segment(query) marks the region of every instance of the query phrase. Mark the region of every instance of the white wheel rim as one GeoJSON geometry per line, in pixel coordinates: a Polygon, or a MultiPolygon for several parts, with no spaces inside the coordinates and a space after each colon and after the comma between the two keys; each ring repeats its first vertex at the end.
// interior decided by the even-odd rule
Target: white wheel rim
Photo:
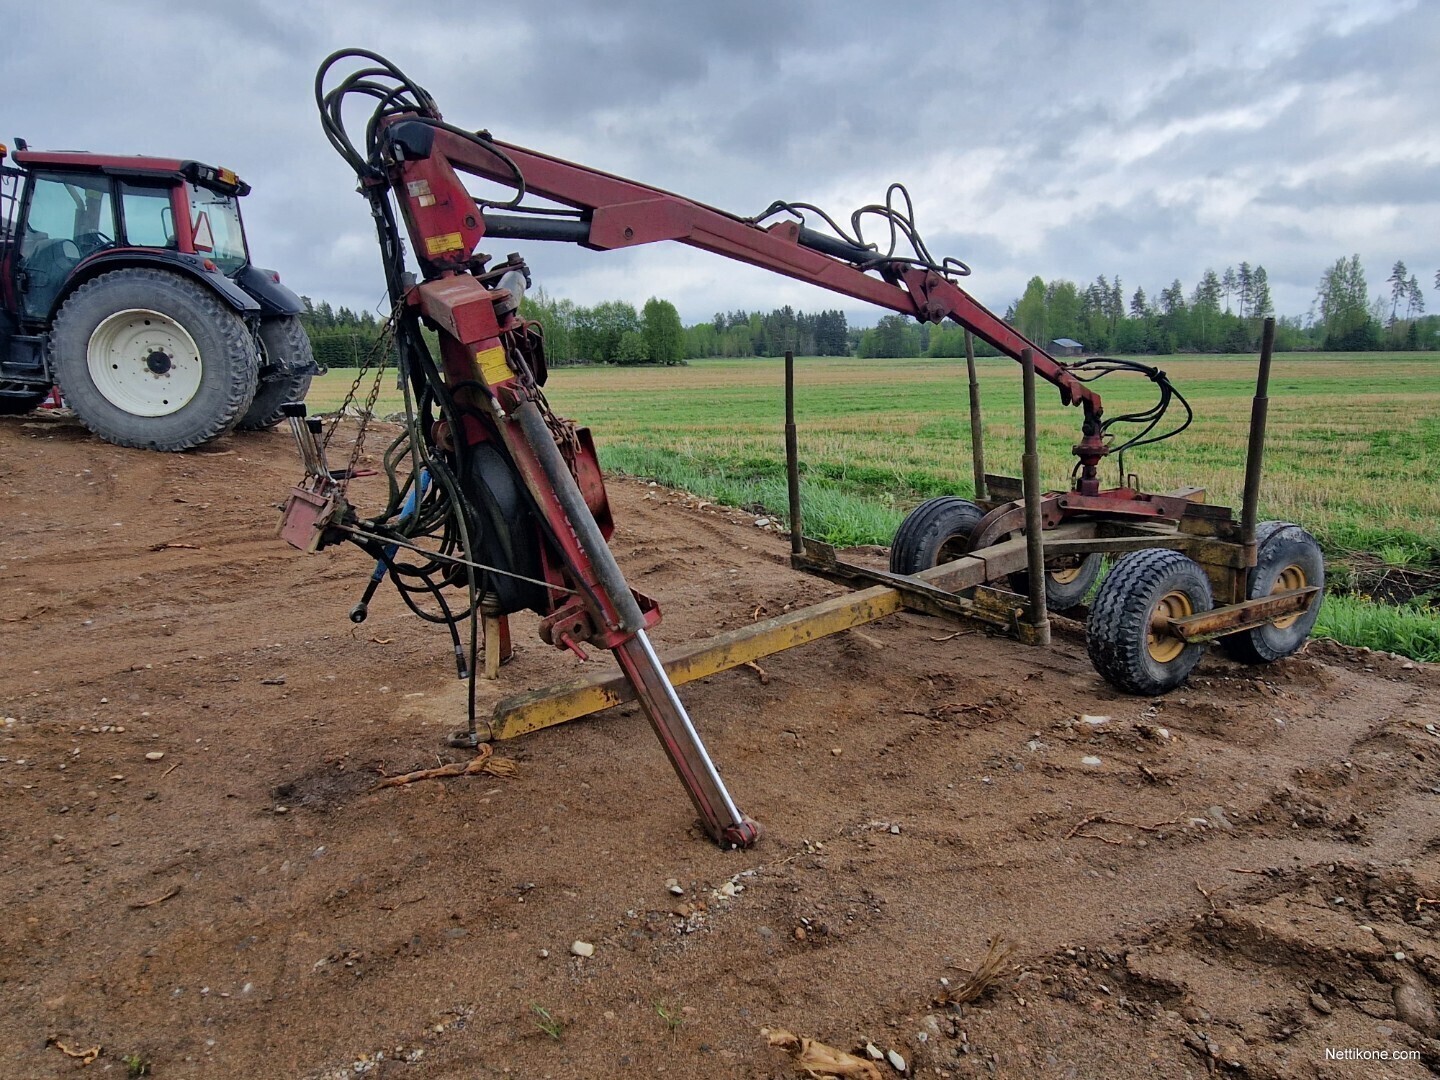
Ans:
{"type": "Polygon", "coordinates": [[[170,317],[149,309],[128,309],[109,316],[93,331],[87,349],[87,368],[94,385],[109,403],[133,415],[155,417],[175,413],[191,401],[200,388],[203,368],[199,350],[185,328],[170,317]]]}

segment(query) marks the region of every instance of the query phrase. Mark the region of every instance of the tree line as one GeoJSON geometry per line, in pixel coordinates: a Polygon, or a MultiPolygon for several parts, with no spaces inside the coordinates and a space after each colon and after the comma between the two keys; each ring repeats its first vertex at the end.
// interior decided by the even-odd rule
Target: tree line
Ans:
{"type": "Polygon", "coordinates": [[[699,323],[685,329],[687,359],[711,357],[779,356],[788,351],[803,355],[849,355],[855,347],[844,312],[837,309],[810,314],[786,305],[767,314],[739,310],[729,313],[717,312],[711,321],[699,323]]]}
{"type": "MultiPolygon", "coordinates": [[[[1151,298],[1141,286],[1127,297],[1119,277],[1109,280],[1101,275],[1082,290],[1071,281],[1031,278],[1022,296],[1006,311],[1006,320],[1038,343],[1064,337],[1080,341],[1089,353],[1249,352],[1257,348],[1263,318],[1274,313],[1265,267],[1244,262],[1219,274],[1209,268],[1189,293],[1177,278],[1151,298]]],[[[1371,295],[1358,254],[1338,260],[1323,272],[1312,309],[1306,316],[1282,316],[1277,320],[1276,349],[1283,351],[1306,350],[1344,351],[1433,349],[1439,345],[1440,318],[1424,318],[1425,298],[1417,276],[1397,260],[1388,279],[1389,295],[1371,295]]],[[[1435,288],[1440,290],[1440,271],[1436,271],[1435,288]]]]}
{"type": "Polygon", "coordinates": [[[336,310],[325,300],[316,304],[309,296],[301,296],[304,309],[299,317],[309,339],[315,359],[323,367],[357,367],[371,348],[379,328],[379,321],[370,311],[357,313],[343,306],[336,310]]]}
{"type": "MultiPolygon", "coordinates": [[[[952,323],[925,324],[897,314],[884,315],[873,328],[852,328],[840,309],[808,313],[787,305],[767,312],[717,312],[711,320],[684,327],[673,303],[653,296],[640,309],[617,299],[586,307],[565,299],[551,299],[542,288],[525,296],[520,313],[544,326],[547,358],[552,365],[592,363],[673,365],[705,357],[779,356],[788,350],[801,355],[852,355],[877,358],[965,356],[964,330],[952,323]]],[[[1263,319],[1275,313],[1265,267],[1243,262],[1218,274],[1209,268],[1188,292],[1178,278],[1152,296],[1139,286],[1128,296],[1119,276],[1108,279],[1102,274],[1083,288],[1071,280],[1033,277],[1004,314],[1005,321],[1042,347],[1062,337],[1081,342],[1086,353],[1145,354],[1250,352],[1257,348],[1263,319]]],[[[1397,259],[1386,281],[1389,293],[1372,295],[1358,255],[1340,258],[1323,272],[1312,309],[1304,316],[1281,316],[1277,321],[1276,348],[1281,351],[1417,350],[1440,347],[1440,316],[1425,316],[1426,299],[1418,277],[1397,259]]],[[[368,350],[379,327],[375,315],[302,298],[307,308],[301,316],[318,362],[328,367],[356,366],[368,350]]],[[[976,340],[976,353],[993,356],[996,350],[976,340]]],[[[1434,289],[1440,290],[1440,270],[1435,271],[1434,289]]]]}
{"type": "Polygon", "coordinates": [[[670,301],[651,297],[638,312],[630,303],[618,300],[606,301],[591,307],[576,304],[567,299],[551,299],[542,288],[526,295],[521,306],[522,316],[539,322],[544,327],[547,363],[555,366],[577,363],[647,364],[676,365],[686,359],[684,328],[676,308],[670,301]]]}

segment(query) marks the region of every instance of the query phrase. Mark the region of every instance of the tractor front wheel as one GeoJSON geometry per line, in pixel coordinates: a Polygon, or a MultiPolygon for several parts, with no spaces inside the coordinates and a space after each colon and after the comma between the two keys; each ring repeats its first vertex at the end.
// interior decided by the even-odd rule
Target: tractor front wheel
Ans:
{"type": "Polygon", "coordinates": [[[1188,557],[1172,550],[1151,548],[1130,552],[1117,562],[1101,586],[1090,609],[1086,630],[1087,650],[1097,672],[1118,689],[1131,694],[1150,695],[1164,694],[1184,681],[1204,653],[1204,645],[1185,642],[1169,632],[1168,622],[1212,609],[1213,603],[1210,583],[1203,569],[1188,557]]]}
{"type": "Polygon", "coordinates": [[[261,322],[258,337],[262,353],[262,370],[269,368],[262,376],[251,405],[238,424],[240,430],[264,430],[275,426],[283,417],[282,408],[286,403],[303,401],[310,386],[315,366],[310,340],[297,316],[267,319],[261,322]]]}
{"type": "Polygon", "coordinates": [[[179,452],[202,445],[230,431],[252,403],[260,360],[254,340],[243,320],[204,285],[164,270],[128,267],[106,273],[80,286],[65,302],[55,320],[49,343],[52,369],[68,403],[84,425],[101,438],[118,445],[179,452]]]}

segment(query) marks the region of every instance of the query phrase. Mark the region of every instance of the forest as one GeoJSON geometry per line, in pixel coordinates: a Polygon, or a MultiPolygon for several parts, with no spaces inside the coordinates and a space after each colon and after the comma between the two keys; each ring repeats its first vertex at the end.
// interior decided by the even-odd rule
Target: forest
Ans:
{"type": "MultiPolygon", "coordinates": [[[[965,355],[964,333],[956,324],[927,325],[898,314],[883,315],[873,327],[852,327],[841,309],[801,312],[788,305],[768,312],[719,311],[710,319],[685,327],[673,302],[652,296],[640,309],[620,299],[587,306],[549,296],[542,288],[525,297],[521,313],[545,327],[547,357],[552,365],[595,363],[668,366],[706,357],[778,356],[789,350],[801,355],[876,357],[955,357],[965,355]]],[[[1256,349],[1264,317],[1275,314],[1265,267],[1244,261],[1219,273],[1208,268],[1189,291],[1178,278],[1152,294],[1140,286],[1128,293],[1120,278],[1100,275],[1083,287],[1070,280],[1033,277],[1004,314],[1005,321],[1042,346],[1062,337],[1080,342],[1087,354],[1239,353],[1256,349]]],[[[1413,351],[1440,349],[1440,315],[1425,316],[1425,294],[1418,276],[1397,259],[1385,281],[1385,292],[1372,293],[1359,254],[1340,258],[1323,270],[1310,311],[1277,317],[1277,351],[1413,351]]],[[[358,366],[380,327],[375,315],[305,298],[303,320],[319,363],[329,368],[358,366]]],[[[983,356],[995,351],[977,340],[976,351],[983,356]]],[[[1435,271],[1434,288],[1440,291],[1440,270],[1435,271]]]]}

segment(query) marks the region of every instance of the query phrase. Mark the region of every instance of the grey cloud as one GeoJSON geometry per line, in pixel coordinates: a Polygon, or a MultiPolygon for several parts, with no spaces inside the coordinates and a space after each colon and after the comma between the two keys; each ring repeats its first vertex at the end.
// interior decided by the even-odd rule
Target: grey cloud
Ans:
{"type": "Polygon", "coordinates": [[[1352,173],[1330,176],[1323,180],[1312,180],[1296,185],[1274,185],[1258,194],[1257,202],[1293,207],[1306,210],[1344,206],[1411,206],[1440,203],[1440,164],[1411,159],[1390,161],[1352,173]]]}
{"type": "MultiPolygon", "coordinates": [[[[384,52],[436,95],[449,120],[749,214],[778,197],[822,200],[836,189],[882,195],[884,178],[906,180],[927,205],[931,249],[972,261],[976,294],[1002,308],[1033,274],[1087,281],[1102,272],[1146,289],[1244,259],[1266,264],[1280,311],[1304,311],[1323,266],[1354,249],[1375,269],[1399,256],[1415,267],[1440,266],[1434,107],[1440,96],[1440,12],[1434,4],[1255,5],[1252,0],[1219,0],[1201,7],[1154,0],[1127,6],[1069,0],[1018,0],[1001,8],[924,0],[886,8],[858,0],[677,5],[670,0],[565,0],[529,7],[442,0],[403,9],[374,0],[328,3],[197,4],[178,0],[113,0],[105,5],[11,5],[0,53],[9,82],[33,88],[9,114],[9,126],[36,144],[193,155],[237,168],[256,188],[245,209],[257,254],[301,291],[354,307],[371,307],[379,293],[378,259],[353,179],[321,137],[310,90],[315,66],[331,50],[352,44],[384,52]],[[1206,119],[1288,93],[1289,104],[1255,130],[1210,130],[1206,119]],[[1178,121],[1198,123],[1137,160],[1121,161],[1114,149],[1139,130],[1159,130],[1178,121]],[[1364,235],[1346,207],[1405,206],[1408,225],[1364,235]],[[1037,241],[1015,210],[1041,206],[1052,225],[1037,241]],[[943,214],[930,210],[950,186],[970,193],[943,214]],[[1215,205],[1186,185],[1200,179],[1227,195],[1215,205]],[[176,57],[194,57],[177,92],[176,57]],[[1365,166],[1335,169],[1336,151],[1365,166]],[[936,168],[939,153],[963,175],[936,168]]],[[[531,245],[546,287],[589,304],[621,278],[646,296],[667,291],[664,257],[531,245]]],[[[727,292],[765,295],[755,276],[717,258],[686,264],[694,320],[728,306],[727,292]]]]}

